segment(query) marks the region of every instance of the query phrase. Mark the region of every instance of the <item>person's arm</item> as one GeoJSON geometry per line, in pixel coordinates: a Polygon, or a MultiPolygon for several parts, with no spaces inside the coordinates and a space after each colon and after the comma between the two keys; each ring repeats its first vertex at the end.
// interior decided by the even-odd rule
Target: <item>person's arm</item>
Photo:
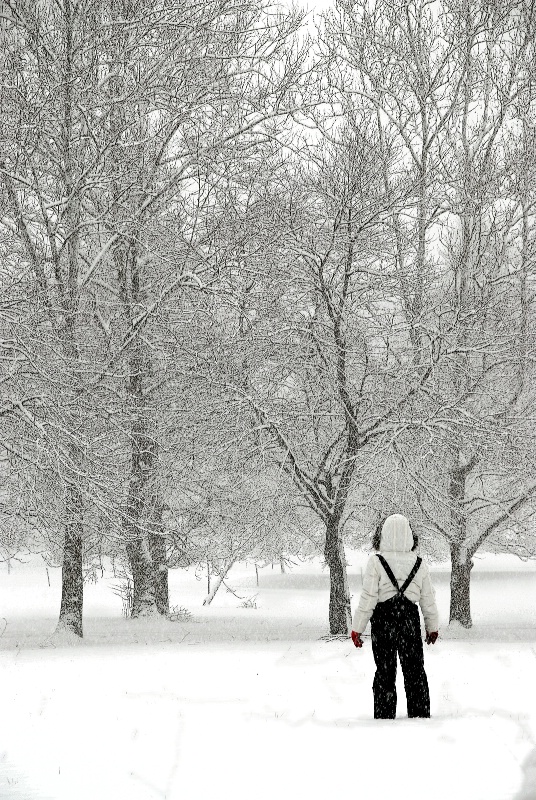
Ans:
{"type": "Polygon", "coordinates": [[[426,640],[428,644],[436,642],[439,622],[439,617],[435,597],[435,592],[431,580],[428,566],[424,561],[422,567],[424,572],[419,603],[423,614],[427,636],[426,640]]]}
{"type": "Polygon", "coordinates": [[[363,633],[370,619],[378,601],[379,589],[379,573],[377,567],[378,559],[373,555],[369,560],[363,578],[363,586],[358,605],[354,614],[352,627],[354,632],[361,634],[363,633]]]}

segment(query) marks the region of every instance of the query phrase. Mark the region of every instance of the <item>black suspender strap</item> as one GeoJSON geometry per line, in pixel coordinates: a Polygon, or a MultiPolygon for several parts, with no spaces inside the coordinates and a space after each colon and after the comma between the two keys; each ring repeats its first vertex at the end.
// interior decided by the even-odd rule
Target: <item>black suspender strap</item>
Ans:
{"type": "Polygon", "coordinates": [[[404,593],[408,587],[418,571],[422,562],[422,558],[418,557],[413,567],[401,588],[398,583],[389,565],[382,555],[376,554],[381,563],[398,594],[404,594],[404,593]]]}
{"type": "Polygon", "coordinates": [[[397,581],[389,565],[382,555],[376,554],[381,563],[384,569],[396,590],[399,594],[400,589],[397,581]]]}
{"type": "Polygon", "coordinates": [[[422,562],[422,558],[418,557],[412,569],[403,585],[400,590],[403,595],[404,593],[414,578],[418,571],[422,562]]]}

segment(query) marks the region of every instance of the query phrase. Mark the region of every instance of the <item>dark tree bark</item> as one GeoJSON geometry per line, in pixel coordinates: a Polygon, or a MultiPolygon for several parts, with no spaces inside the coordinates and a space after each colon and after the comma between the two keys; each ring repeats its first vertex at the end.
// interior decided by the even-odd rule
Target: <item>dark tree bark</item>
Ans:
{"type": "Polygon", "coordinates": [[[126,550],[133,579],[133,604],[131,614],[133,618],[150,615],[156,612],[156,605],[153,564],[149,553],[144,546],[144,542],[141,538],[129,542],[126,546],[126,550]]]}
{"type": "Polygon", "coordinates": [[[339,524],[337,520],[330,520],[326,525],[326,536],[324,553],[330,572],[329,622],[331,635],[348,635],[351,624],[351,609],[346,567],[342,544],[339,533],[339,524]]]}
{"type": "Polygon", "coordinates": [[[454,462],[456,466],[449,471],[448,496],[451,512],[451,523],[453,539],[450,546],[451,552],[451,589],[449,622],[458,621],[463,627],[470,628],[472,624],[470,609],[470,573],[473,563],[465,545],[467,533],[467,521],[462,504],[466,495],[466,479],[478,462],[478,456],[474,456],[461,466],[461,455],[458,448],[454,448],[454,462]]]}
{"type": "Polygon", "coordinates": [[[82,534],[83,530],[82,515],[83,506],[81,493],[76,486],[70,485],[67,489],[66,511],[68,515],[68,519],[65,529],[65,539],[63,551],[62,574],[62,588],[61,603],[57,631],[69,631],[80,637],[83,637],[83,574],[82,565],[83,553],[82,534]]]}
{"type": "Polygon", "coordinates": [[[132,617],[147,616],[157,611],[153,562],[149,546],[145,523],[145,495],[152,464],[152,452],[154,443],[148,432],[147,421],[143,419],[143,402],[142,381],[140,370],[136,371],[131,363],[131,377],[129,383],[129,391],[133,407],[132,412],[134,417],[131,427],[131,469],[127,511],[126,534],[126,550],[133,579],[134,592],[133,599],[132,617]]]}
{"type": "MultiPolygon", "coordinates": [[[[61,339],[63,352],[71,363],[73,372],[73,386],[78,389],[81,385],[82,361],[78,342],[80,293],[78,282],[80,270],[80,224],[82,197],[76,186],[79,175],[81,150],[77,142],[76,103],[74,88],[76,45],[73,35],[76,11],[69,0],[65,0],[63,11],[64,43],[62,86],[63,98],[62,154],[63,158],[63,180],[67,202],[65,212],[65,248],[64,263],[59,273],[62,277],[61,301],[64,320],[61,326],[63,335],[61,339]]],[[[83,533],[84,499],[76,471],[71,482],[67,485],[65,506],[66,520],[62,572],[62,595],[57,630],[67,630],[83,637],[83,533]]],[[[83,459],[77,446],[71,446],[71,459],[77,467],[83,459]]]]}
{"type": "Polygon", "coordinates": [[[154,531],[149,534],[148,542],[153,566],[154,594],[156,607],[159,614],[166,616],[169,614],[169,592],[166,542],[162,528],[162,515],[163,511],[162,504],[158,503],[153,523],[154,531]]]}
{"type": "Polygon", "coordinates": [[[141,345],[136,345],[133,356],[130,361],[130,375],[128,387],[132,417],[130,441],[131,451],[131,467],[126,528],[127,554],[133,578],[134,589],[132,617],[146,616],[157,612],[166,616],[169,611],[168,575],[165,540],[162,533],[162,504],[149,486],[153,479],[158,457],[158,445],[151,428],[150,414],[144,394],[143,378],[146,361],[143,357],[141,345]]]}
{"type": "Polygon", "coordinates": [[[451,559],[450,608],[449,622],[457,622],[466,628],[472,627],[472,623],[470,605],[470,575],[473,565],[472,559],[465,555],[465,562],[460,563],[460,548],[456,547],[451,547],[451,559]]]}

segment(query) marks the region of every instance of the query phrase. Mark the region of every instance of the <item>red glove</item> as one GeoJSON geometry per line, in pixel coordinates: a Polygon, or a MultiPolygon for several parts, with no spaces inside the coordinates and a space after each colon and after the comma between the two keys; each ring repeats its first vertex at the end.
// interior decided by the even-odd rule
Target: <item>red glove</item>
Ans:
{"type": "Polygon", "coordinates": [[[351,637],[355,647],[359,648],[363,646],[363,641],[359,632],[353,631],[351,633],[351,637]]]}
{"type": "Polygon", "coordinates": [[[438,637],[438,632],[432,632],[430,633],[426,632],[426,642],[429,646],[429,644],[434,644],[436,641],[438,637]]]}

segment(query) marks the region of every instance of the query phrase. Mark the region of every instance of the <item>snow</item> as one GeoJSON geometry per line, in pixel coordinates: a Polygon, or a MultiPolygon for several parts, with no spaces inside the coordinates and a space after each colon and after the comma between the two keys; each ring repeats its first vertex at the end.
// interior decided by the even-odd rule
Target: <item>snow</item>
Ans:
{"type": "MultiPolygon", "coordinates": [[[[210,607],[201,606],[207,585],[190,571],[171,572],[171,604],[188,608],[193,616],[189,622],[123,620],[120,601],[110,587],[118,582],[109,576],[86,587],[84,641],[75,645],[53,634],[60,600],[60,571],[49,569],[50,587],[43,562],[34,556],[25,564],[0,565],[0,800],[207,800],[213,796],[223,800],[340,796],[387,797],[444,800],[534,800],[536,796],[536,709],[534,687],[536,660],[536,565],[510,556],[488,555],[478,559],[473,572],[473,629],[469,632],[444,627],[448,614],[448,565],[431,566],[443,625],[437,645],[424,648],[433,711],[431,720],[407,720],[403,687],[400,681],[397,721],[372,720],[373,661],[368,630],[363,650],[356,650],[350,641],[325,641],[329,578],[318,564],[303,564],[282,575],[278,567],[261,569],[257,588],[253,566],[239,565],[227,581],[242,599],[255,597],[257,608],[239,608],[241,600],[222,588],[210,607]]],[[[366,554],[350,552],[350,583],[356,605],[366,554]]]]}

